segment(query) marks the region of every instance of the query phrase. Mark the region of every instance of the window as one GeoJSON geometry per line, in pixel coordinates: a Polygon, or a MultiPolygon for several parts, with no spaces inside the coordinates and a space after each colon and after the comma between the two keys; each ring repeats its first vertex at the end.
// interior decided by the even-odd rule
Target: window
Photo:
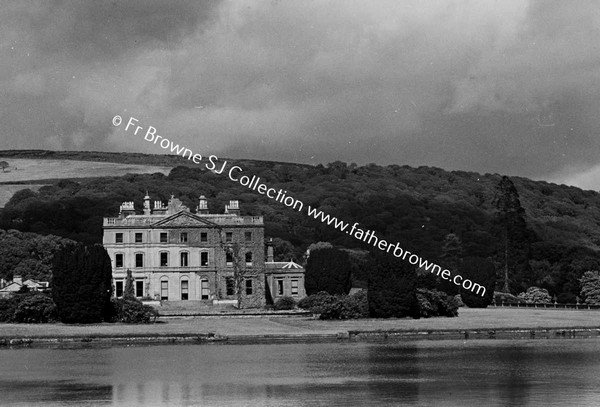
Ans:
{"type": "Polygon", "coordinates": [[[226,277],[226,295],[229,296],[233,296],[235,292],[234,285],[234,281],[233,277],[226,277]]]}
{"type": "Polygon", "coordinates": [[[208,267],[209,259],[209,253],[207,252],[201,252],[200,255],[200,266],[206,267],[207,265],[208,267]]]}
{"type": "Polygon", "coordinates": [[[291,295],[298,295],[298,280],[291,280],[291,295]]]}
{"type": "Polygon", "coordinates": [[[247,252],[245,255],[245,261],[247,266],[252,266],[252,262],[253,256],[252,252],[247,252]]]}
{"type": "Polygon", "coordinates": [[[168,234],[165,232],[161,232],[160,235],[160,243],[167,243],[168,241],[168,234]]]}
{"type": "Polygon", "coordinates": [[[232,242],[233,240],[233,233],[231,232],[226,232],[226,242],[232,242]]]}
{"type": "Polygon", "coordinates": [[[115,243],[123,243],[123,233],[116,233],[115,236],[115,243]]]}
{"type": "Polygon", "coordinates": [[[180,241],[181,243],[185,243],[188,242],[188,233],[186,232],[182,232],[180,235],[180,241]]]}
{"type": "Polygon", "coordinates": [[[181,300],[188,300],[188,296],[189,284],[188,280],[182,280],[181,283],[181,300]]]}
{"type": "Polygon", "coordinates": [[[209,288],[209,284],[208,280],[201,280],[201,299],[204,300],[208,300],[209,298],[210,291],[209,288]]]}
{"type": "Polygon", "coordinates": [[[282,279],[278,279],[277,282],[277,295],[282,296],[284,293],[284,288],[283,281],[282,279]]]}
{"type": "Polygon", "coordinates": [[[135,243],[142,243],[143,241],[142,235],[144,234],[141,233],[135,233],[135,243]]]}
{"type": "Polygon", "coordinates": [[[245,282],[245,289],[246,295],[252,295],[253,293],[253,281],[250,279],[246,279],[245,282]]]}
{"type": "Polygon", "coordinates": [[[164,279],[166,280],[161,280],[161,300],[168,300],[168,280],[164,279]]]}
{"type": "Polygon", "coordinates": [[[144,296],[143,292],[144,282],[140,280],[137,280],[135,283],[135,296],[139,298],[144,296]]]}
{"type": "Polygon", "coordinates": [[[187,267],[188,265],[188,252],[181,252],[180,255],[180,266],[183,267],[187,267]]]}
{"type": "Polygon", "coordinates": [[[246,231],[245,234],[245,241],[248,242],[252,241],[252,232],[246,231]]]}
{"type": "Polygon", "coordinates": [[[201,232],[200,235],[200,241],[203,242],[208,242],[207,232],[201,232]]]}
{"type": "Polygon", "coordinates": [[[233,266],[233,257],[232,253],[228,252],[226,254],[226,265],[230,267],[233,266]]]}
{"type": "Polygon", "coordinates": [[[144,267],[144,254],[142,253],[136,253],[135,256],[135,267],[140,268],[140,267],[144,267]]]}
{"type": "Polygon", "coordinates": [[[168,261],[169,253],[167,252],[160,252],[160,267],[167,267],[168,265],[168,261]]]}
{"type": "Polygon", "coordinates": [[[121,253],[119,253],[115,255],[115,267],[118,268],[122,268],[123,266],[124,255],[121,253]]]}
{"type": "Polygon", "coordinates": [[[117,298],[119,298],[123,296],[123,290],[124,286],[123,285],[123,281],[116,281],[115,284],[115,294],[117,298]]]}

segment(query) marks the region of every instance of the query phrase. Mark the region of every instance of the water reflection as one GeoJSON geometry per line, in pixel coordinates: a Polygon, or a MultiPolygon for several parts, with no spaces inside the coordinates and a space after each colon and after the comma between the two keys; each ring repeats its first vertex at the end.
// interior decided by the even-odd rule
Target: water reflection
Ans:
{"type": "Polygon", "coordinates": [[[595,406],[600,404],[600,343],[596,340],[565,340],[495,341],[435,341],[377,344],[372,343],[241,345],[178,345],[97,349],[40,349],[0,350],[0,405],[103,405],[126,406],[182,405],[238,406],[297,406],[396,405],[419,406],[437,405],[452,406],[562,406],[566,405],[595,406]]]}

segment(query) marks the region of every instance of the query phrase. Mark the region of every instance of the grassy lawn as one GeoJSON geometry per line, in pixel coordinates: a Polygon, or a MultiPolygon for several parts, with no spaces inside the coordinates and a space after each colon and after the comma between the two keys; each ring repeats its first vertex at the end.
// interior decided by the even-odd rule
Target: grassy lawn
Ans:
{"type": "Polygon", "coordinates": [[[251,335],[292,335],[333,334],[355,330],[441,330],[452,329],[465,330],[515,328],[531,329],[536,328],[567,328],[584,327],[595,328],[600,327],[600,311],[545,310],[527,309],[471,309],[465,308],[460,310],[460,316],[456,318],[435,318],[415,320],[405,319],[377,320],[373,319],[338,321],[321,321],[303,317],[251,318],[198,318],[166,319],[157,324],[141,325],[108,324],[86,325],[41,324],[0,324],[0,337],[49,337],[155,335],[186,334],[192,335],[213,333],[224,336],[251,335]]]}

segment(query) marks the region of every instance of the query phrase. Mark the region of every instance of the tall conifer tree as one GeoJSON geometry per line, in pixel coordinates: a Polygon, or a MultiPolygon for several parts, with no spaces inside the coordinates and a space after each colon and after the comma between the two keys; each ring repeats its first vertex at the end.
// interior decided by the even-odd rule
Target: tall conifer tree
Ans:
{"type": "Polygon", "coordinates": [[[518,193],[512,181],[507,176],[503,176],[497,187],[497,191],[494,201],[496,212],[494,223],[495,234],[498,239],[498,245],[496,257],[500,266],[501,273],[498,280],[502,282],[502,292],[518,292],[525,291],[532,283],[532,275],[529,263],[531,244],[535,239],[535,235],[527,227],[524,210],[521,205],[518,193]]]}

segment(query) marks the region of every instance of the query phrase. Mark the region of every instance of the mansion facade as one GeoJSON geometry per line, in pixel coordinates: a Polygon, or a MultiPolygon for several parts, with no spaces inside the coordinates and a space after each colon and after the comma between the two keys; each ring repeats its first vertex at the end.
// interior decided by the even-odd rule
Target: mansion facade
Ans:
{"type": "Polygon", "coordinates": [[[262,216],[240,216],[239,201],[233,200],[226,205],[224,214],[209,214],[207,198],[201,196],[195,212],[191,212],[180,200],[172,196],[166,205],[160,201],[155,201],[152,208],[150,197],[146,194],[143,204],[143,213],[136,213],[133,202],[125,202],[121,205],[119,216],[103,218],[103,245],[111,258],[115,297],[121,297],[125,290],[127,271],[131,271],[135,296],[155,300],[178,301],[195,300],[216,303],[220,301],[241,301],[239,307],[259,307],[286,295],[298,300],[304,297],[304,268],[293,262],[274,262],[273,257],[273,248],[269,245],[265,254],[264,224],[262,216]]]}

